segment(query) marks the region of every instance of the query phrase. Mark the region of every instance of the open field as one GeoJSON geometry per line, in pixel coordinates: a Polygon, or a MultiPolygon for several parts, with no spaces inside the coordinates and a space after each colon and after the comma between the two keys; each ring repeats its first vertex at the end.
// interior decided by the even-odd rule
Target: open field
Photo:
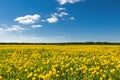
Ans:
{"type": "Polygon", "coordinates": [[[0,80],[120,80],[120,46],[102,45],[66,45],[62,46],[58,45],[1,45],[0,48],[0,80]]]}

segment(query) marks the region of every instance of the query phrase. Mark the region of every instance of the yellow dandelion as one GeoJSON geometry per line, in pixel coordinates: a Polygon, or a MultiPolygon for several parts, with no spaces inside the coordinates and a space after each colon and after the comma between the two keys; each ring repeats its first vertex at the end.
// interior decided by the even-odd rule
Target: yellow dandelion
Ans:
{"type": "Polygon", "coordinates": [[[33,76],[33,72],[32,72],[26,77],[29,78],[33,76]]]}

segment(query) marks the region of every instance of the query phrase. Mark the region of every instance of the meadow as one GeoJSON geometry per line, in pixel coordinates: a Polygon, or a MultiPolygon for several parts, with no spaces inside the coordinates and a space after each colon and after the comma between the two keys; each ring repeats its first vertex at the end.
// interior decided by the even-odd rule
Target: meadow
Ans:
{"type": "Polygon", "coordinates": [[[120,46],[112,45],[0,45],[0,80],[120,80],[120,46]]]}

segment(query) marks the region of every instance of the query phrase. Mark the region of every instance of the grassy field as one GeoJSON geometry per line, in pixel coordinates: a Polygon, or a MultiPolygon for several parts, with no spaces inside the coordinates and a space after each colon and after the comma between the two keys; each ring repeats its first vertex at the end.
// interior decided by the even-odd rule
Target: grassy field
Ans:
{"type": "Polygon", "coordinates": [[[63,46],[57,45],[0,45],[0,80],[120,80],[120,46],[97,45],[72,45],[66,46],[68,45],[63,46]]]}

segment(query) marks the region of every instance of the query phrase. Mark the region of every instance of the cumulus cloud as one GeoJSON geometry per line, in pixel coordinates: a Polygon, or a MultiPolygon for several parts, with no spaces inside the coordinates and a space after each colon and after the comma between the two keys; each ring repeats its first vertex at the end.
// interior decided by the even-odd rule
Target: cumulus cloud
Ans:
{"type": "Polygon", "coordinates": [[[86,1],[84,0],[56,0],[61,4],[59,5],[63,5],[67,3],[73,4],[77,2],[86,1]]]}
{"type": "Polygon", "coordinates": [[[20,17],[18,17],[15,19],[13,20],[19,22],[21,24],[33,24],[37,22],[41,17],[39,14],[35,14],[33,15],[28,15],[20,17]]]}
{"type": "Polygon", "coordinates": [[[39,28],[43,26],[41,25],[33,25],[30,27],[35,28],[39,28]]]}
{"type": "Polygon", "coordinates": [[[19,32],[23,32],[25,29],[18,25],[12,25],[11,27],[5,28],[0,28],[0,32],[14,32],[12,31],[19,32]]]}
{"type": "Polygon", "coordinates": [[[58,22],[58,18],[54,15],[51,15],[51,18],[47,18],[47,21],[50,23],[54,23],[58,22]]]}
{"type": "MultiPolygon", "coordinates": [[[[69,16],[70,17],[69,13],[65,12],[61,11],[63,12],[56,12],[52,14],[51,13],[51,18],[48,18],[43,22],[47,22],[46,21],[50,23],[55,23],[59,21],[59,19],[64,19],[65,16],[69,16]]],[[[72,20],[74,19],[69,18],[72,20]]]]}
{"type": "Polygon", "coordinates": [[[75,20],[75,18],[74,17],[70,17],[70,20],[75,20]]]}
{"type": "Polygon", "coordinates": [[[55,8],[58,10],[56,11],[63,11],[67,9],[65,8],[59,7],[55,8]]]}

